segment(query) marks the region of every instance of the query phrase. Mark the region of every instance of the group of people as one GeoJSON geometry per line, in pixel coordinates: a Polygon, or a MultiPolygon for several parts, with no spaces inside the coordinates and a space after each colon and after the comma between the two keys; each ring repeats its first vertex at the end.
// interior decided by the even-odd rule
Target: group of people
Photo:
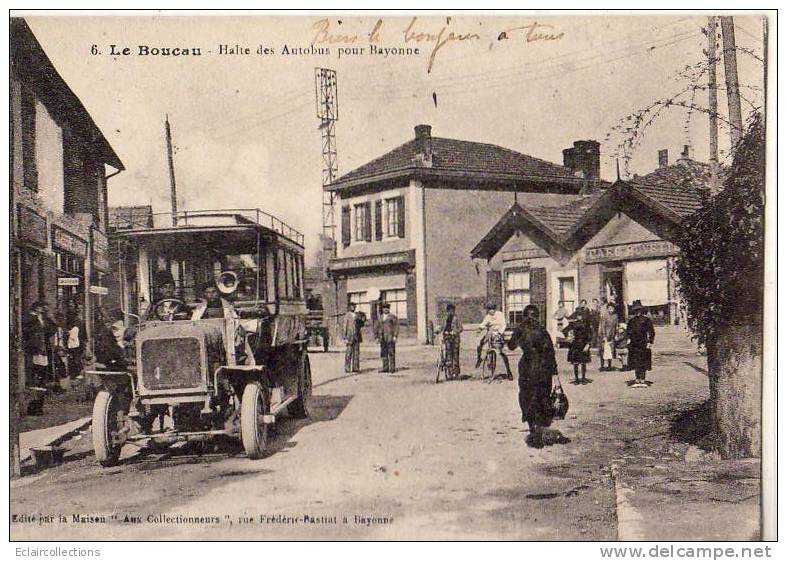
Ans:
{"type": "Polygon", "coordinates": [[[38,387],[49,389],[56,392],[61,391],[60,380],[75,380],[81,373],[87,347],[87,337],[80,304],[72,301],[67,303],[65,310],[59,310],[51,317],[48,301],[40,300],[33,304],[23,326],[23,336],[28,362],[28,370],[31,374],[31,384],[38,387]]]}
{"type": "MultiPolygon", "coordinates": [[[[380,314],[374,326],[375,337],[379,344],[381,361],[380,373],[396,373],[396,344],[399,334],[399,322],[397,316],[391,312],[390,302],[382,302],[380,306],[380,314]]],[[[345,357],[345,373],[360,373],[360,344],[362,340],[362,329],[366,322],[366,316],[362,311],[357,311],[355,303],[349,303],[347,312],[344,317],[342,328],[343,339],[346,346],[345,357]]]]}
{"type": "Polygon", "coordinates": [[[569,343],[568,360],[573,366],[575,384],[587,384],[586,372],[587,364],[591,362],[591,348],[598,349],[600,371],[614,371],[613,360],[620,360],[620,370],[635,370],[635,379],[628,384],[635,388],[648,387],[646,372],[652,369],[652,355],[651,350],[655,337],[653,322],[645,314],[646,309],[639,300],[634,301],[630,308],[631,316],[628,323],[620,323],[615,303],[593,299],[593,306],[588,308],[586,300],[582,300],[579,306],[569,315],[559,309],[555,316],[558,321],[569,321],[562,330],[569,343]]]}

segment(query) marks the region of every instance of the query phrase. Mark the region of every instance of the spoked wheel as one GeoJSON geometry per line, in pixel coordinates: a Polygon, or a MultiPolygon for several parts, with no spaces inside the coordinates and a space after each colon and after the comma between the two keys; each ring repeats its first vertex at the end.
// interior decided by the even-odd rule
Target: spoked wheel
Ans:
{"type": "Polygon", "coordinates": [[[269,409],[267,393],[259,382],[249,382],[244,389],[241,404],[241,415],[240,419],[241,429],[241,438],[244,449],[249,459],[259,459],[263,457],[268,441],[268,426],[263,420],[269,409]]]}
{"type": "Polygon", "coordinates": [[[117,463],[124,439],[121,430],[124,426],[124,408],[118,395],[102,389],[97,395],[94,404],[92,416],[92,428],[93,444],[96,457],[100,464],[105,467],[111,466],[117,463]]]}
{"type": "Polygon", "coordinates": [[[496,368],[496,353],[493,351],[487,351],[482,370],[482,379],[492,382],[496,368]]]}
{"type": "Polygon", "coordinates": [[[310,366],[310,361],[308,355],[304,353],[299,369],[298,386],[298,394],[297,398],[289,407],[290,415],[295,418],[307,418],[310,414],[310,403],[312,399],[312,382],[310,366]]]}

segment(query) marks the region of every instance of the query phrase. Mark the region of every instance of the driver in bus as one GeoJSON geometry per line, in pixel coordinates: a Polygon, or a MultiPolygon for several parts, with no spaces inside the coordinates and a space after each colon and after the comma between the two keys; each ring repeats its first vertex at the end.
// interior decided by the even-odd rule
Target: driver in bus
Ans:
{"type": "MultiPolygon", "coordinates": [[[[142,315],[142,322],[154,318],[156,309],[163,301],[175,299],[175,282],[170,272],[165,270],[155,272],[154,278],[156,294],[151,304],[142,315]]],[[[176,305],[171,304],[164,310],[159,310],[159,313],[173,313],[178,310],[176,305]]]]}

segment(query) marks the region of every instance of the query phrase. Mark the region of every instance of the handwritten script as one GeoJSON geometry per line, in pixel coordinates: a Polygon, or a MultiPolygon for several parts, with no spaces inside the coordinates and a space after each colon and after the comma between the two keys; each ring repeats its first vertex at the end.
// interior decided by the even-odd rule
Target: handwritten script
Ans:
{"type": "MultiPolygon", "coordinates": [[[[384,37],[401,40],[405,45],[429,47],[429,55],[427,73],[431,73],[438,53],[457,43],[481,41],[482,37],[479,33],[455,28],[455,23],[451,17],[447,17],[443,23],[424,23],[413,16],[405,28],[389,32],[382,19],[378,19],[367,33],[353,33],[335,29],[343,24],[342,20],[336,20],[335,25],[327,18],[320,19],[313,24],[312,45],[358,46],[366,42],[371,45],[380,44],[384,37]]],[[[505,29],[494,36],[499,41],[521,38],[524,43],[558,41],[564,37],[564,32],[555,29],[553,25],[534,22],[529,24],[505,29]]]]}

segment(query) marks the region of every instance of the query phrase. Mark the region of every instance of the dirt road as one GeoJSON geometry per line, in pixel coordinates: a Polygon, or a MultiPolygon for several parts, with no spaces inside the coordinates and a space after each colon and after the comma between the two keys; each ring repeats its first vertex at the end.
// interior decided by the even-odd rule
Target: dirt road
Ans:
{"type": "MultiPolygon", "coordinates": [[[[616,504],[611,465],[646,447],[671,440],[668,412],[693,407],[707,398],[707,377],[683,358],[657,354],[653,388],[635,391],[625,386],[628,373],[590,371],[591,385],[570,386],[563,350],[558,358],[571,406],[568,418],[553,425],[572,441],[538,450],[524,446],[525,431],[519,420],[515,382],[482,383],[477,378],[435,385],[432,378],[434,347],[411,347],[399,349],[400,373],[381,375],[372,349],[364,349],[361,375],[344,375],[341,353],[311,354],[315,396],[310,420],[282,420],[269,457],[252,463],[233,445],[209,452],[186,447],[165,454],[137,453],[127,445],[123,464],[106,470],[95,465],[88,434],[74,444],[64,465],[17,480],[11,488],[11,514],[21,516],[11,527],[12,539],[444,539],[609,540],[617,538],[616,504]],[[41,523],[42,515],[52,516],[52,522],[41,523]]],[[[463,355],[463,373],[473,373],[471,352],[463,355]]]]}

